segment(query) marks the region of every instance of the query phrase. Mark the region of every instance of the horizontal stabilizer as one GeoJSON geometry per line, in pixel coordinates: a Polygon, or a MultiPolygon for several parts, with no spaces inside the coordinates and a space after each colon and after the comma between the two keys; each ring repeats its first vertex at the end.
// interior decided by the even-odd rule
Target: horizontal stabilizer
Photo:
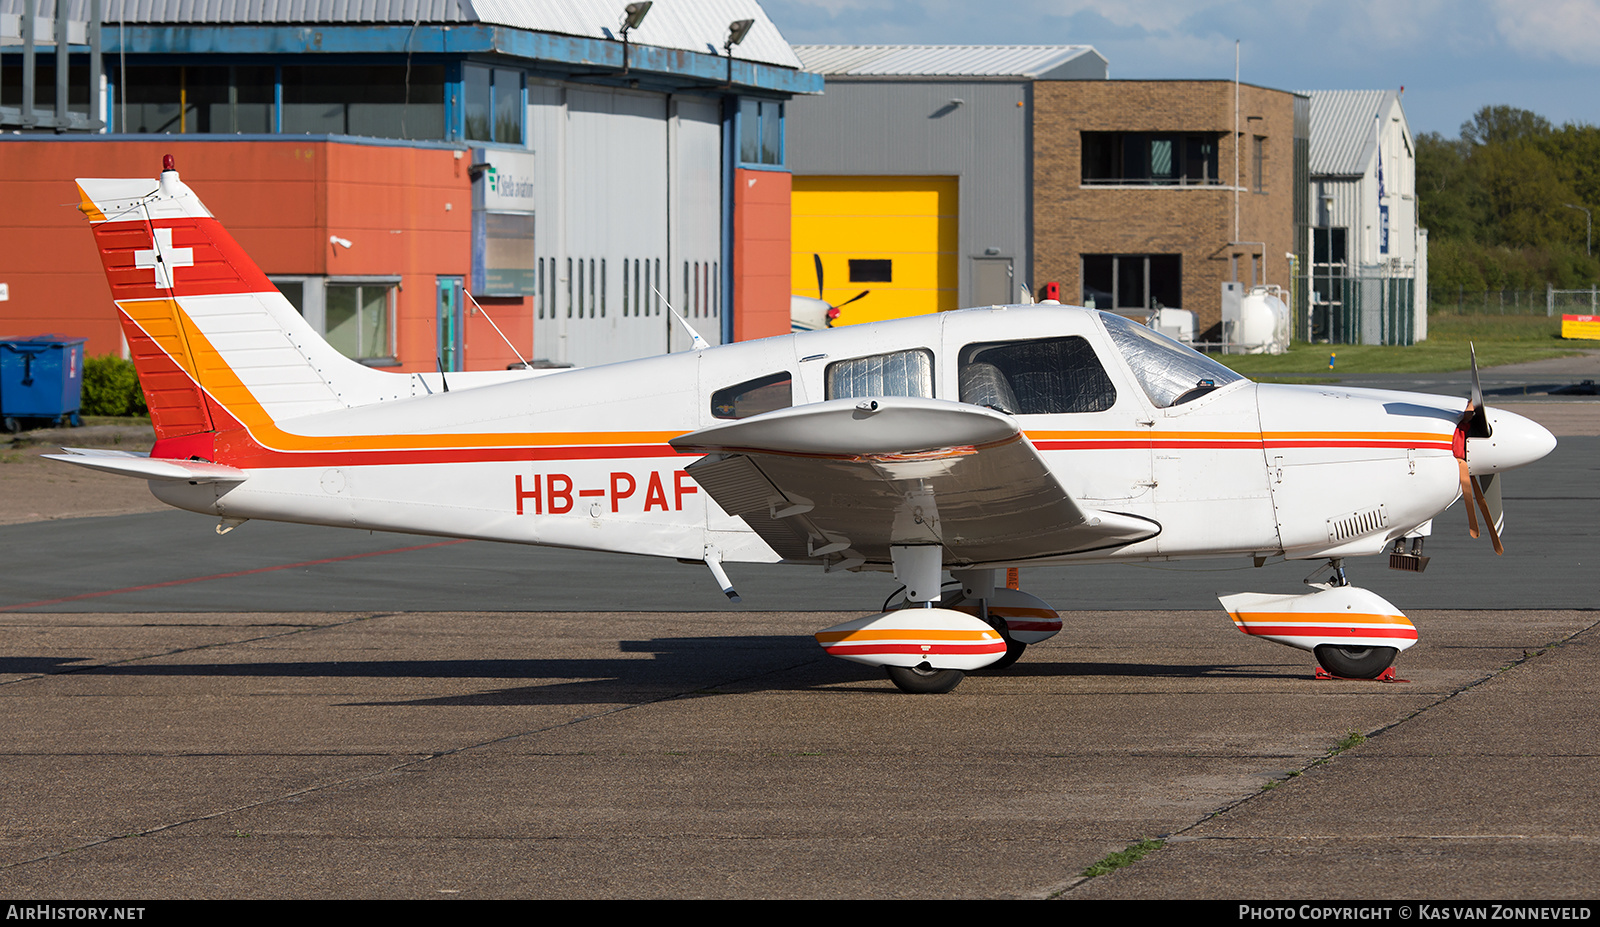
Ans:
{"type": "Polygon", "coordinates": [[[156,458],[124,451],[80,448],[64,448],[65,454],[41,455],[48,459],[62,461],[98,471],[149,480],[203,483],[226,482],[241,482],[248,478],[248,472],[228,466],[202,461],[156,458]]]}

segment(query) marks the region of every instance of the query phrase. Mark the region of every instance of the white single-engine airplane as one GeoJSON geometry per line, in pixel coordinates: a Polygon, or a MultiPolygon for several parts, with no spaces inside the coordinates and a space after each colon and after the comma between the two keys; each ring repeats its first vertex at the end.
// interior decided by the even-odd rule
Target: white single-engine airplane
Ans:
{"type": "Polygon", "coordinates": [[[1433,519],[1463,493],[1481,509],[1498,550],[1500,472],[1543,458],[1556,444],[1545,428],[1514,414],[1484,409],[1476,383],[1468,406],[1441,396],[1332,387],[1255,384],[1192,350],[1114,314],[1048,304],[981,308],[770,338],[584,369],[407,375],[371,370],[340,355],[316,334],[180,180],[169,155],[159,179],[79,179],[78,184],[158,435],[150,455],[73,448],[54,459],[145,479],[164,503],[221,518],[218,532],[255,518],[703,560],[730,599],[738,600],[723,563],[784,561],[823,569],[894,571],[906,605],[817,633],[828,653],[884,668],[904,691],[948,692],[968,670],[1005,665],[1062,627],[1056,612],[1039,599],[997,582],[997,572],[1012,566],[1230,556],[1330,560],[1330,576],[1308,595],[1228,595],[1221,600],[1241,631],[1309,651],[1334,675],[1377,678],[1418,633],[1394,605],[1345,581],[1343,557],[1391,552],[1391,565],[1418,570],[1433,519]]]}

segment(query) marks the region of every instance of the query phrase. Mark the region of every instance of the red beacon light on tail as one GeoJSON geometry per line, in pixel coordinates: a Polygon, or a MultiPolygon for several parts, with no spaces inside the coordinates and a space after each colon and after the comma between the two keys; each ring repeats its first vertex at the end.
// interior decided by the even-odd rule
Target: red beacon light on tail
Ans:
{"type": "Polygon", "coordinates": [[[170,154],[165,154],[163,157],[162,168],[163,172],[176,171],[174,155],[170,154]]]}

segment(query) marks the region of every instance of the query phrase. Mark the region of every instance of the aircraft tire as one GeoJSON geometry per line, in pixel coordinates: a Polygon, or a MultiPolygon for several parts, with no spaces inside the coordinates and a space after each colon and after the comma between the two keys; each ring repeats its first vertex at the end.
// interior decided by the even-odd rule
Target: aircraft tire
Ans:
{"type": "Polygon", "coordinates": [[[1326,644],[1315,647],[1314,653],[1321,666],[1338,677],[1374,679],[1391,665],[1398,653],[1396,648],[1388,647],[1349,648],[1326,644]]]}
{"type": "Polygon", "coordinates": [[[982,669],[987,670],[1003,670],[1017,662],[1022,656],[1027,647],[1026,643],[1013,640],[1007,637],[1007,650],[1005,655],[982,669]]]}
{"type": "Polygon", "coordinates": [[[911,694],[942,694],[953,690],[964,678],[964,672],[959,670],[937,670],[925,665],[918,667],[908,667],[886,666],[887,675],[901,691],[911,694]]]}

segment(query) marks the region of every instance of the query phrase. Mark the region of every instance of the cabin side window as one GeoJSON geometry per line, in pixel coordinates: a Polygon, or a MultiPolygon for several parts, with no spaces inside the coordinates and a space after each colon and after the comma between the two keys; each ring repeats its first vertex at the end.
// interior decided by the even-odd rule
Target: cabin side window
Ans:
{"type": "Polygon", "coordinates": [[[897,396],[933,398],[933,353],[927,349],[914,349],[840,361],[830,364],[825,371],[825,399],[831,399],[897,396]]]}
{"type": "Polygon", "coordinates": [[[959,366],[960,401],[1011,414],[1050,414],[1106,411],[1115,404],[1116,390],[1091,346],[1080,336],[1016,342],[971,344],[962,349],[959,366]]]}
{"type": "Polygon", "coordinates": [[[785,371],[734,385],[714,392],[711,399],[711,412],[714,417],[720,419],[741,419],[792,406],[792,375],[785,371]]]}

